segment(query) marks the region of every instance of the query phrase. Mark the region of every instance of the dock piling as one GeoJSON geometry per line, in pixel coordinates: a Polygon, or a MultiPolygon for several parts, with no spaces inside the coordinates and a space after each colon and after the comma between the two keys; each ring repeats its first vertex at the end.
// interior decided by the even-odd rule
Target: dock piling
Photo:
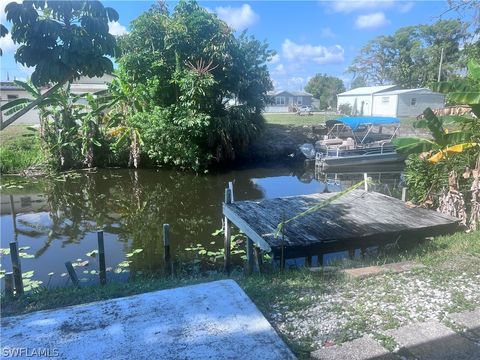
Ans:
{"type": "Polygon", "coordinates": [[[405,202],[407,201],[407,192],[408,188],[406,187],[402,187],[402,201],[405,202]]]}
{"type": "Polygon", "coordinates": [[[100,283],[101,285],[105,285],[107,281],[106,276],[106,269],[105,252],[103,231],[98,231],[97,234],[98,245],[99,263],[99,273],[100,283]]]}
{"type": "Polygon", "coordinates": [[[170,247],[169,228],[169,224],[163,224],[163,235],[164,255],[164,262],[166,271],[169,272],[171,271],[171,260],[170,247]]]}
{"type": "Polygon", "coordinates": [[[79,282],[78,277],[72,264],[70,261],[66,261],[68,262],[65,262],[65,265],[70,278],[74,286],[79,287],[79,282]]]}
{"type": "Polygon", "coordinates": [[[19,295],[23,294],[24,292],[23,282],[22,277],[21,265],[18,251],[18,247],[16,242],[10,242],[9,246],[10,248],[10,253],[12,264],[14,281],[16,294],[19,295]]]}
{"type": "Polygon", "coordinates": [[[8,297],[13,297],[14,295],[14,276],[13,272],[7,272],[5,275],[5,295],[8,297]]]}
{"type": "MultiPolygon", "coordinates": [[[[224,220],[224,271],[228,274],[230,274],[231,266],[231,256],[230,252],[231,248],[231,228],[229,219],[225,215],[224,220]]],[[[225,188],[225,204],[232,204],[232,190],[229,188],[225,188]]]]}

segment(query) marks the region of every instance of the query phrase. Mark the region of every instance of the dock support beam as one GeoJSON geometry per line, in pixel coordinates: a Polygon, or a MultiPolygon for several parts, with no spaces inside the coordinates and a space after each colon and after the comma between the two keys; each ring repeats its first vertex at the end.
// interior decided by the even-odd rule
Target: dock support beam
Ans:
{"type": "MultiPolygon", "coordinates": [[[[225,215],[224,220],[224,271],[228,274],[230,274],[231,268],[231,257],[230,253],[231,247],[231,228],[229,219],[225,215]]],[[[231,197],[232,192],[230,188],[225,188],[225,204],[232,204],[232,195],[231,197]]]]}
{"type": "Polygon", "coordinates": [[[254,266],[254,259],[253,250],[254,246],[253,241],[249,238],[247,238],[246,245],[247,265],[247,274],[252,274],[254,266]]]}

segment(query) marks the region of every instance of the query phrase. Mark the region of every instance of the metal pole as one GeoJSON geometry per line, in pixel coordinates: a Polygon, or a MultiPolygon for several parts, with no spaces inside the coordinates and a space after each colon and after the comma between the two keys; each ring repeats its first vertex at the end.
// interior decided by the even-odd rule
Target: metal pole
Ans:
{"type": "Polygon", "coordinates": [[[441,73],[443,61],[444,53],[444,49],[442,46],[441,53],[439,66],[438,75],[438,82],[440,82],[441,78],[441,73]]]}

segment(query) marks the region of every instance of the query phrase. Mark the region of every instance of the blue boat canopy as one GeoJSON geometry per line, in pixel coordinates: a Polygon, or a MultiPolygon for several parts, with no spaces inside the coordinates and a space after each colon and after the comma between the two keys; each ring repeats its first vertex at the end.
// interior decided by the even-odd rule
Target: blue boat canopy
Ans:
{"type": "Polygon", "coordinates": [[[399,119],[395,117],[378,117],[372,116],[374,117],[343,117],[336,120],[339,121],[349,126],[352,130],[357,128],[361,125],[371,124],[376,125],[397,124],[401,123],[399,119]]]}

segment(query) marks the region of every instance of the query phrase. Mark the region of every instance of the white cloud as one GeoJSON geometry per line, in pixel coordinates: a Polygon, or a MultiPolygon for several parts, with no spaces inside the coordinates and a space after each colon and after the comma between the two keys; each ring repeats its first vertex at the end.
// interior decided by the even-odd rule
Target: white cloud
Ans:
{"type": "Polygon", "coordinates": [[[328,3],[330,8],[333,12],[350,13],[358,11],[369,11],[374,10],[391,8],[394,4],[394,0],[344,0],[340,1],[336,1],[328,3]]]}
{"type": "Polygon", "coordinates": [[[342,63],[344,60],[344,49],[339,45],[327,47],[321,45],[301,44],[297,44],[286,38],[282,45],[282,53],[284,58],[290,61],[312,61],[321,65],[342,63]]]}
{"type": "Polygon", "coordinates": [[[280,56],[277,54],[276,54],[270,59],[269,63],[273,65],[274,64],[278,63],[280,60],[280,56]]]}
{"type": "Polygon", "coordinates": [[[382,27],[387,25],[391,22],[386,18],[384,13],[382,12],[377,12],[372,14],[362,15],[358,16],[355,22],[355,26],[359,29],[372,29],[382,27]]]}
{"type": "Polygon", "coordinates": [[[413,2],[403,2],[399,4],[398,8],[400,13],[406,13],[410,11],[413,8],[414,4],[413,2]]]}
{"type": "Polygon", "coordinates": [[[236,30],[243,30],[248,27],[256,23],[259,19],[259,15],[254,12],[250,5],[244,4],[240,7],[233,7],[229,6],[225,7],[216,7],[215,10],[219,18],[226,22],[229,26],[236,30]]]}
{"type": "Polygon", "coordinates": [[[302,90],[304,87],[305,83],[305,79],[302,77],[292,77],[288,79],[287,80],[287,87],[294,90],[299,89],[297,90],[302,90]]]}
{"type": "Polygon", "coordinates": [[[336,36],[336,35],[332,30],[331,28],[327,27],[321,29],[321,36],[324,38],[335,38],[336,36]]]}
{"type": "Polygon", "coordinates": [[[284,75],[286,74],[286,70],[284,65],[283,64],[279,64],[273,69],[272,74],[275,75],[284,75]]]}
{"type": "Polygon", "coordinates": [[[14,43],[11,37],[11,35],[9,32],[7,35],[1,38],[0,39],[0,48],[1,48],[4,55],[8,53],[14,53],[19,46],[19,45],[14,43]]]}
{"type": "Polygon", "coordinates": [[[109,33],[115,36],[118,36],[123,35],[128,33],[128,32],[125,26],[122,25],[117,21],[113,22],[109,22],[109,33]]]}

